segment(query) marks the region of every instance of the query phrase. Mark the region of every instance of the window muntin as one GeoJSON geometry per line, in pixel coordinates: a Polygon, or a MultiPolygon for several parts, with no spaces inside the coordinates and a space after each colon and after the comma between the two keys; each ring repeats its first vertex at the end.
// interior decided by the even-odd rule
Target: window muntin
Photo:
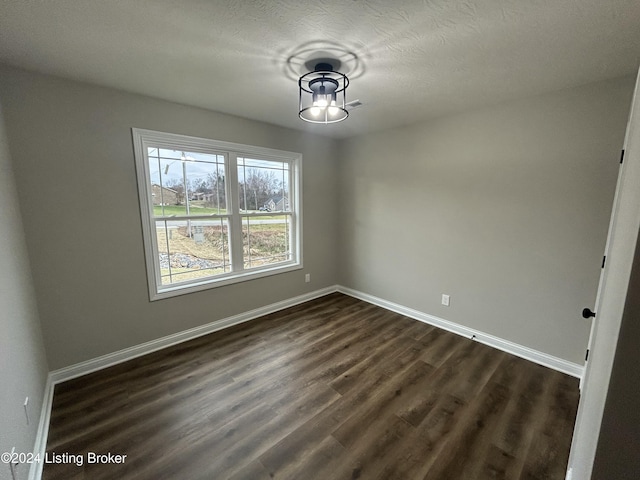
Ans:
{"type": "Polygon", "coordinates": [[[134,142],[150,294],[152,300],[301,268],[301,232],[300,203],[301,155],[293,153],[133,128],[134,142]]]}

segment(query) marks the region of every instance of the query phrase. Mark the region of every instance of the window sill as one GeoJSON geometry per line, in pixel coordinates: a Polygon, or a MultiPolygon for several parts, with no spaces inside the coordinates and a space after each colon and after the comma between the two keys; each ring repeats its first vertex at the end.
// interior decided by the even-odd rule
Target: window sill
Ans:
{"type": "Polygon", "coordinates": [[[301,263],[296,263],[290,262],[288,263],[249,271],[245,271],[238,273],[231,273],[224,276],[207,279],[200,282],[183,285],[177,285],[163,286],[150,296],[150,301],[155,301],[216,288],[270,276],[302,269],[303,267],[301,263]]]}

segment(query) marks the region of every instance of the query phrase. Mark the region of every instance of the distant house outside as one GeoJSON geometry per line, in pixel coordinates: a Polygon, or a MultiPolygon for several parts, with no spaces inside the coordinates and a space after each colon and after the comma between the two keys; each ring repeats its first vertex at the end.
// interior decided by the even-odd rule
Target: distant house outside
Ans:
{"type": "Polygon", "coordinates": [[[287,211],[289,208],[288,198],[283,196],[277,196],[269,199],[264,205],[263,210],[268,211],[287,211]]]}
{"type": "Polygon", "coordinates": [[[176,191],[172,189],[155,184],[152,184],[152,201],[154,206],[159,205],[176,205],[180,203],[181,195],[176,191]]]}
{"type": "Polygon", "coordinates": [[[211,193],[194,192],[190,196],[190,200],[193,201],[203,201],[207,203],[212,203],[215,199],[215,195],[211,193]]]}

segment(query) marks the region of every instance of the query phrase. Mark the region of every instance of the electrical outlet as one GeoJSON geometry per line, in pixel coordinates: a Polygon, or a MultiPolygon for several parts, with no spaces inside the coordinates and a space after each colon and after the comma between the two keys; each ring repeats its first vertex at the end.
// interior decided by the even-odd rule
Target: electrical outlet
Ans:
{"type": "Polygon", "coordinates": [[[450,304],[450,296],[446,294],[442,294],[442,305],[447,306],[451,305],[450,304]]]}
{"type": "Polygon", "coordinates": [[[311,276],[308,272],[306,275],[305,273],[305,282],[308,283],[311,281],[311,276]]]}

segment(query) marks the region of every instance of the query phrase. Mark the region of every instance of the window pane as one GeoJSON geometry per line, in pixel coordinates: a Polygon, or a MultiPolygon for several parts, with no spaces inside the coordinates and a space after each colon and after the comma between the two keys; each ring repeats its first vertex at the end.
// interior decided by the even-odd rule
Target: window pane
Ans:
{"type": "Polygon", "coordinates": [[[285,215],[279,216],[257,217],[244,217],[242,225],[243,227],[243,244],[244,268],[247,269],[284,262],[291,259],[290,242],[290,233],[291,229],[290,220],[290,216],[285,215]]]}
{"type": "Polygon", "coordinates": [[[193,152],[152,148],[148,148],[148,154],[152,202],[155,216],[222,214],[226,213],[225,167],[223,155],[197,153],[193,152]]]}
{"type": "Polygon", "coordinates": [[[156,230],[159,259],[161,274],[161,284],[165,285],[218,275],[231,271],[228,236],[227,219],[213,219],[211,220],[172,221],[156,221],[156,230]]]}
{"type": "Polygon", "coordinates": [[[251,159],[239,157],[238,161],[239,203],[241,211],[246,212],[270,211],[287,212],[291,211],[289,201],[290,196],[289,187],[289,164],[284,162],[251,159]]]}
{"type": "Polygon", "coordinates": [[[162,158],[168,160],[180,160],[182,156],[182,152],[179,150],[172,150],[168,149],[158,148],[159,149],[155,149],[160,158],[162,158]]]}
{"type": "MultiPolygon", "coordinates": [[[[189,214],[226,214],[225,176],[224,163],[224,157],[219,155],[192,154],[207,161],[188,161],[184,162],[184,170],[186,174],[186,182],[189,194],[188,197],[189,214]]],[[[186,158],[195,158],[190,155],[186,158]]]]}
{"type": "Polygon", "coordinates": [[[148,155],[152,202],[155,216],[172,215],[184,215],[186,211],[184,204],[184,181],[182,175],[181,161],[168,158],[162,154],[168,151],[155,148],[148,148],[148,155]]]}

